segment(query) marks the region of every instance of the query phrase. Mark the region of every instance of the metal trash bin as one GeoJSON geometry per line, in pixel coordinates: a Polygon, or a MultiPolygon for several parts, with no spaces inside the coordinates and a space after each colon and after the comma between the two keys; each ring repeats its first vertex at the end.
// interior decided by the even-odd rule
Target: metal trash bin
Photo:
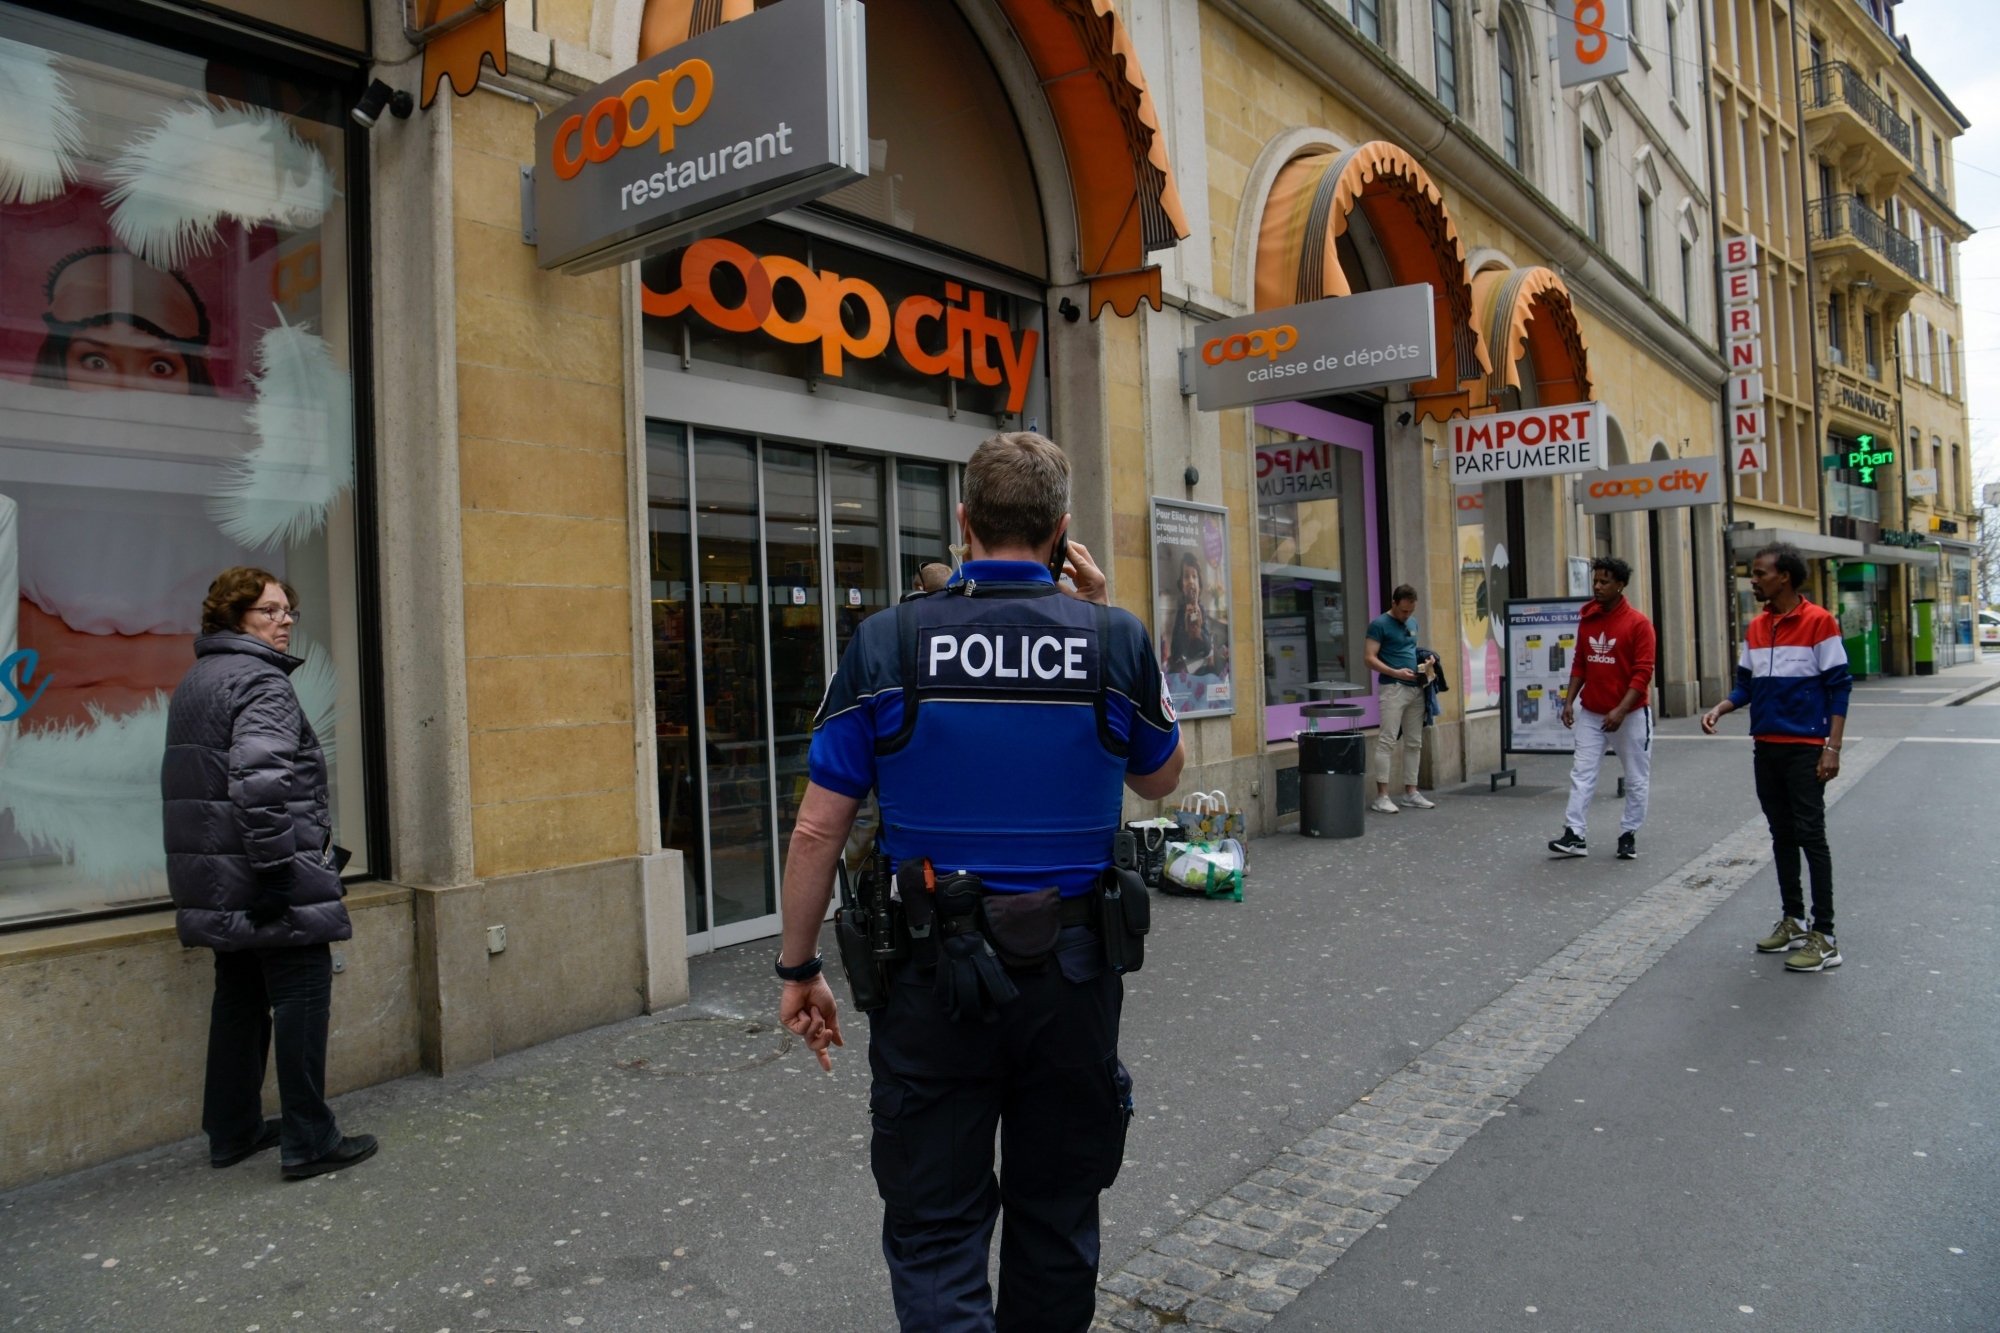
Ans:
{"type": "Polygon", "coordinates": [[[1300,834],[1320,838],[1350,838],[1362,836],[1365,831],[1367,737],[1361,733],[1302,731],[1294,736],[1299,748],[1300,796],[1300,834]]]}

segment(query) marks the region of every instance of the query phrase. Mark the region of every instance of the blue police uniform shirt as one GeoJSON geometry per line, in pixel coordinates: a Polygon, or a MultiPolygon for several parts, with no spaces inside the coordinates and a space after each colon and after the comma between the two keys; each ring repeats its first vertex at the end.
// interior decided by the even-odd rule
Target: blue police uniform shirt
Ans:
{"type": "Polygon", "coordinates": [[[997,893],[1059,887],[1066,897],[1088,892],[1108,865],[1121,814],[1124,777],[1155,772],[1174,754],[1180,735],[1146,629],[1131,613],[1078,600],[1055,589],[1048,568],[1030,562],[987,560],[966,562],[952,583],[972,582],[980,595],[939,592],[863,621],[842,659],[816,721],[809,754],[810,781],[855,799],[877,791],[885,850],[894,861],[926,857],[941,871],[969,870],[997,893]]]}

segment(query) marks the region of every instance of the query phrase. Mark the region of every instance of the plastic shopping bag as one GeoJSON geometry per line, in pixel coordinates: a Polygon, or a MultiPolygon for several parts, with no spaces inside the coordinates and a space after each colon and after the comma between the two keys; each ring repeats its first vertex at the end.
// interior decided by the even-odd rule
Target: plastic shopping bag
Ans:
{"type": "Polygon", "coordinates": [[[1211,842],[1169,843],[1162,887],[1171,891],[1241,902],[1245,860],[1243,845],[1233,838],[1211,842]]]}

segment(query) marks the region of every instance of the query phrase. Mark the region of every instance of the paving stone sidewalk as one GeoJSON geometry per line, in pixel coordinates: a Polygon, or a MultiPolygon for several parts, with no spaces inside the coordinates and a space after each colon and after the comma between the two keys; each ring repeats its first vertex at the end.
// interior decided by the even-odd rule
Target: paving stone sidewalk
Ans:
{"type": "MultiPolygon", "coordinates": [[[[1505,1115],[1508,1102],[1631,984],[1770,859],[1768,833],[1761,817],[1745,824],[1561,950],[1327,1124],[1299,1141],[1101,1281],[1096,1329],[1151,1333],[1171,1325],[1245,1333],[1263,1328],[1371,1227],[1384,1227],[1392,1210],[1490,1119],[1505,1115]]],[[[1828,792],[1831,806],[1894,747],[1895,741],[1851,742],[1846,770],[1828,792]]]]}

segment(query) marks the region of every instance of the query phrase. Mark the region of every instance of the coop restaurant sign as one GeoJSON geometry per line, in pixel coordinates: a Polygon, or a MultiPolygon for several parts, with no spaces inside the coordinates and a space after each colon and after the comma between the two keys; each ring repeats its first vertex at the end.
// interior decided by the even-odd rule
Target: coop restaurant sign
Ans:
{"type": "Polygon", "coordinates": [[[537,123],[533,221],[540,267],[579,273],[604,268],[647,251],[722,232],[830,192],[867,176],[867,141],[864,10],[859,0],[789,0],[720,26],[661,53],[591,90],[537,123]]]}
{"type": "Polygon", "coordinates": [[[1414,284],[1340,297],[1333,297],[1208,324],[1197,347],[1183,350],[1183,393],[1198,393],[1199,408],[1207,411],[1308,398],[1336,391],[1376,387],[1429,379],[1437,374],[1433,294],[1429,284],[1414,284]]]}

